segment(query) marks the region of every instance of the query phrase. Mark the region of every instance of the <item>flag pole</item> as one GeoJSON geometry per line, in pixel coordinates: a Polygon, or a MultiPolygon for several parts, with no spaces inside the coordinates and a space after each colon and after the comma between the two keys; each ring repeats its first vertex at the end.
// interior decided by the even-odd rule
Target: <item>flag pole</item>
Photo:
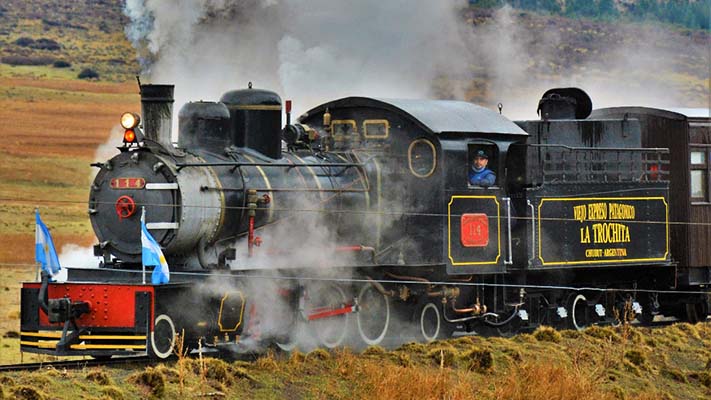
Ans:
{"type": "MultiPolygon", "coordinates": [[[[36,278],[37,282],[41,282],[41,264],[37,259],[35,256],[36,274],[36,278]]],[[[35,243],[37,243],[37,238],[38,232],[37,234],[38,227],[36,222],[35,227],[35,243]]],[[[38,204],[35,208],[35,217],[37,220],[37,216],[39,213],[39,207],[38,204]]]]}
{"type": "MultiPolygon", "coordinates": [[[[146,268],[145,264],[142,259],[142,284],[146,285],[146,268]]],[[[143,228],[144,223],[145,225],[145,208],[146,207],[142,206],[141,223],[141,231],[143,228]]],[[[143,253],[143,248],[142,251],[143,253]]]]}

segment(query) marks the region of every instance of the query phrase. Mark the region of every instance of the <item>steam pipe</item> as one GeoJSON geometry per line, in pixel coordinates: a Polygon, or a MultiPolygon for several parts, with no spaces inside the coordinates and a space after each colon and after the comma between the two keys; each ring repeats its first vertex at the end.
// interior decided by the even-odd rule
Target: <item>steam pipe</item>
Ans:
{"type": "MultiPolygon", "coordinates": [[[[501,322],[493,322],[487,321],[485,317],[491,314],[484,314],[482,317],[482,321],[486,324],[493,327],[498,327],[503,326],[509,323],[514,319],[518,312],[519,305],[516,305],[511,315],[505,320],[501,322]]],[[[491,313],[492,314],[498,316],[497,314],[491,313]]]]}
{"type": "Polygon", "coordinates": [[[419,277],[397,275],[390,272],[386,272],[386,275],[394,279],[409,281],[416,281],[431,284],[431,282],[427,279],[419,277]]]}
{"type": "Polygon", "coordinates": [[[360,245],[351,245],[347,246],[340,246],[336,247],[336,252],[371,252],[371,259],[374,264],[375,262],[375,250],[373,247],[360,245]]]}
{"type": "Polygon", "coordinates": [[[455,301],[453,300],[450,305],[451,305],[452,310],[457,313],[479,313],[483,310],[486,310],[486,307],[475,303],[474,307],[469,308],[457,309],[455,305],[455,301]]]}
{"type": "Polygon", "coordinates": [[[372,284],[375,289],[384,296],[395,297],[396,293],[394,293],[396,292],[391,290],[389,291],[384,288],[381,283],[374,280],[369,276],[366,276],[366,279],[370,282],[368,283],[372,284]]]}
{"type": "Polygon", "coordinates": [[[442,290],[438,291],[427,292],[427,296],[430,297],[449,297],[454,298],[458,297],[460,293],[460,289],[458,287],[454,287],[450,289],[446,287],[443,287],[442,290]]]}
{"type": "Polygon", "coordinates": [[[446,306],[443,302],[442,307],[442,316],[444,320],[450,323],[455,323],[464,322],[477,319],[481,319],[483,317],[478,315],[460,318],[450,319],[447,315],[446,310],[446,306]]]}

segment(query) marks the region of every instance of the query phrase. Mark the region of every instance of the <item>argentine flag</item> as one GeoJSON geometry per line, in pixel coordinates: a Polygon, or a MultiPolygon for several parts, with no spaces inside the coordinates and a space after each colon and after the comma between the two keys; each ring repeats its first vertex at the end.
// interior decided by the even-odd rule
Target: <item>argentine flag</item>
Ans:
{"type": "Polygon", "coordinates": [[[47,226],[41,221],[39,210],[35,208],[36,223],[35,254],[36,262],[41,264],[42,269],[48,273],[53,278],[59,272],[61,268],[54,244],[47,226]]]}
{"type": "Polygon", "coordinates": [[[152,279],[152,284],[163,284],[169,282],[169,267],[163,254],[160,247],[148,231],[145,222],[145,209],[142,210],[141,225],[142,261],[144,267],[149,266],[154,266],[151,281],[152,279]]]}

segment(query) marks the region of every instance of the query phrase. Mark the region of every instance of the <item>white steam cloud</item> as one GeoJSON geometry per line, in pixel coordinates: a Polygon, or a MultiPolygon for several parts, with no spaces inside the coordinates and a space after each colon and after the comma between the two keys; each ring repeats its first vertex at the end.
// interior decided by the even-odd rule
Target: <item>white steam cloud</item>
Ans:
{"type": "Polygon", "coordinates": [[[690,53],[699,53],[710,64],[708,48],[668,29],[656,26],[609,24],[601,30],[593,23],[583,20],[564,21],[520,13],[507,6],[494,11],[479,9],[466,13],[466,0],[359,0],[189,0],[174,2],[155,0],[126,0],[125,13],[131,21],[125,32],[136,48],[145,73],[153,83],[176,83],[176,109],[189,100],[216,100],[227,90],[246,87],[249,81],[294,100],[296,115],[321,102],[351,95],[398,98],[450,97],[478,102],[494,109],[499,101],[504,104],[504,113],[511,118],[533,118],[540,95],[549,88],[576,85],[589,92],[596,107],[634,104],[650,106],[705,106],[709,96],[709,77],[692,77],[700,82],[694,92],[701,95],[698,102],[683,96],[686,58],[682,56],[678,41],[683,40],[690,53]]]}
{"type": "MultiPolygon", "coordinates": [[[[66,280],[67,272],[66,267],[71,268],[97,268],[101,259],[94,256],[92,246],[84,247],[77,244],[65,244],[61,249],[58,255],[60,261],[60,265],[64,267],[60,273],[61,274],[57,279],[61,281],[66,280]]],[[[117,124],[112,128],[107,141],[97,147],[94,156],[94,162],[103,162],[113,157],[118,151],[116,147],[116,143],[120,143],[123,137],[124,130],[117,124]]],[[[98,171],[96,168],[91,168],[88,175],[87,185],[91,185],[98,171]]]]}
{"type": "Polygon", "coordinates": [[[125,32],[136,47],[152,81],[158,83],[176,83],[176,108],[190,99],[216,100],[227,90],[246,87],[248,81],[253,81],[256,87],[272,89],[294,100],[297,112],[323,101],[349,95],[361,95],[416,98],[432,96],[431,83],[442,73],[465,73],[469,64],[464,38],[458,22],[463,0],[430,1],[426,0],[362,1],[307,0],[199,0],[174,3],[155,0],[128,0],[124,11],[132,20],[125,32]]]}

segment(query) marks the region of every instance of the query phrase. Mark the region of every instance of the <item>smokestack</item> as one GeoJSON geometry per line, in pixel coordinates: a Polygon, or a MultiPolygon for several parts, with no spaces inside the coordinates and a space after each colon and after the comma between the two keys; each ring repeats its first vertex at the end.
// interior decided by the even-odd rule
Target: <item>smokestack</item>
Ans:
{"type": "Polygon", "coordinates": [[[142,118],[145,138],[149,139],[160,144],[170,150],[173,148],[171,141],[171,132],[174,85],[155,85],[148,84],[140,86],[141,90],[142,118]]]}
{"type": "Polygon", "coordinates": [[[582,89],[576,88],[555,88],[549,90],[544,93],[539,103],[537,111],[542,120],[582,119],[588,118],[592,110],[592,103],[590,97],[582,89]]]}

